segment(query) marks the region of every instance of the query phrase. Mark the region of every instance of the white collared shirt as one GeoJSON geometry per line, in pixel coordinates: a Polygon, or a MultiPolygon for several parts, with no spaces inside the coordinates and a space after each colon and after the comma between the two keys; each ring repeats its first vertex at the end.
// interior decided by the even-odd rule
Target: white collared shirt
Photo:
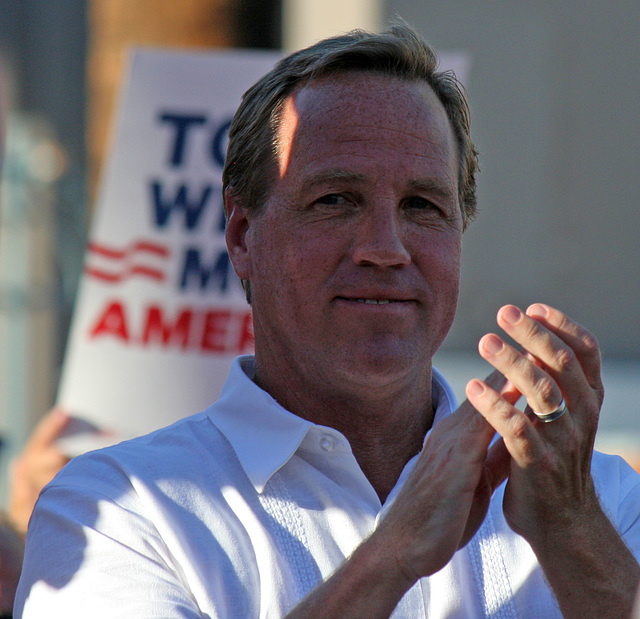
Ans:
{"type": "MultiPolygon", "coordinates": [[[[15,617],[218,617],[233,618],[282,617],[307,593],[328,577],[376,527],[410,472],[415,459],[409,462],[384,506],[359,467],[344,436],[336,430],[310,423],[288,412],[252,382],[253,358],[237,358],[218,402],[205,411],[149,435],[74,459],[42,493],[29,528],[24,568],[17,596],[15,617]]],[[[501,513],[502,490],[497,491],[483,526],[473,540],[440,572],[419,582],[403,598],[392,617],[560,617],[559,612],[530,546],[508,528],[501,513]]],[[[637,558],[640,554],[640,483],[637,475],[619,459],[596,455],[593,473],[603,506],[637,558]]],[[[457,407],[451,390],[439,374],[434,372],[435,424],[457,407]]]]}

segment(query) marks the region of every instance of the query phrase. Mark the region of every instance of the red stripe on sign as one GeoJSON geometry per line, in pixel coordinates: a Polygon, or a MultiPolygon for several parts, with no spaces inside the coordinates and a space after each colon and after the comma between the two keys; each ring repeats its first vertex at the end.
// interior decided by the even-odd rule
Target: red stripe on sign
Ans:
{"type": "Polygon", "coordinates": [[[128,279],[133,276],[138,276],[147,278],[162,282],[166,280],[166,275],[161,271],[142,266],[133,265],[133,266],[120,273],[109,272],[87,266],[84,269],[84,273],[88,276],[102,281],[108,283],[119,283],[128,279]]]}
{"type": "Polygon", "coordinates": [[[124,248],[117,248],[93,241],[88,244],[88,250],[90,253],[97,254],[104,257],[118,260],[122,260],[130,257],[137,253],[149,253],[164,258],[169,257],[169,251],[167,247],[162,245],[147,241],[137,241],[124,248]]]}
{"type": "Polygon", "coordinates": [[[158,270],[142,266],[135,266],[135,265],[130,268],[129,272],[129,276],[136,275],[146,277],[160,281],[165,281],[165,274],[158,270]]]}
{"type": "Polygon", "coordinates": [[[155,254],[161,257],[169,257],[169,251],[167,247],[146,241],[138,241],[134,246],[136,251],[146,252],[155,254]]]}

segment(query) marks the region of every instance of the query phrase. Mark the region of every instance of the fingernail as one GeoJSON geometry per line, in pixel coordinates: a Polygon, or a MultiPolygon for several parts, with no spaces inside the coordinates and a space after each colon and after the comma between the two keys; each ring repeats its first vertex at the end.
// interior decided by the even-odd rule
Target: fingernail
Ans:
{"type": "Polygon", "coordinates": [[[545,318],[548,316],[548,312],[547,308],[543,305],[539,304],[532,304],[527,310],[528,315],[534,318],[545,318]]]}
{"type": "Polygon", "coordinates": [[[515,324],[521,319],[522,313],[517,307],[509,305],[511,306],[505,306],[501,312],[501,316],[504,321],[510,324],[515,324]]]}
{"type": "Polygon", "coordinates": [[[504,347],[504,343],[496,336],[491,334],[484,337],[482,344],[483,349],[487,352],[491,354],[496,355],[501,352],[504,347]]]}
{"type": "Polygon", "coordinates": [[[474,379],[468,383],[467,388],[467,394],[471,396],[479,396],[483,394],[485,390],[484,385],[479,381],[474,379]]]}

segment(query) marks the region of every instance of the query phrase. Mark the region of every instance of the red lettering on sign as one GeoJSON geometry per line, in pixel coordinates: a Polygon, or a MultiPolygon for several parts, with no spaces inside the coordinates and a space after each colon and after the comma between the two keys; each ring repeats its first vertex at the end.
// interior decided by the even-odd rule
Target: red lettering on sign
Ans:
{"type": "Polygon", "coordinates": [[[252,318],[250,309],[211,308],[199,309],[185,307],[169,311],[156,304],[145,306],[140,313],[126,310],[124,301],[111,300],[106,304],[89,332],[89,339],[112,338],[131,347],[137,346],[151,349],[164,349],[179,348],[185,351],[194,351],[209,354],[245,354],[253,351],[254,341],[252,318]],[[131,318],[139,315],[137,321],[131,318]]]}
{"type": "Polygon", "coordinates": [[[117,301],[112,301],[107,306],[90,332],[91,339],[101,336],[111,336],[116,338],[125,342],[129,341],[129,331],[125,311],[123,305],[117,301]]]}
{"type": "Polygon", "coordinates": [[[151,341],[155,341],[167,345],[177,342],[184,351],[189,343],[189,338],[193,315],[193,311],[189,309],[181,311],[173,324],[169,324],[164,319],[162,308],[155,306],[151,306],[147,309],[145,323],[143,328],[142,343],[147,344],[151,341]]]}
{"type": "Polygon", "coordinates": [[[217,311],[209,311],[205,314],[200,347],[204,351],[219,353],[225,352],[231,312],[227,310],[219,310],[217,311]]]}

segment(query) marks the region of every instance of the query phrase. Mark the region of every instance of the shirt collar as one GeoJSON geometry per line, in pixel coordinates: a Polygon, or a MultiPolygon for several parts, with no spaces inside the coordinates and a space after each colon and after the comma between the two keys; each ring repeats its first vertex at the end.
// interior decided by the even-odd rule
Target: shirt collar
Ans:
{"type": "MultiPolygon", "coordinates": [[[[211,421],[229,441],[252,484],[261,493],[272,475],[285,465],[296,452],[308,432],[318,426],[286,410],[272,397],[253,382],[255,371],[255,358],[249,354],[234,360],[218,401],[209,408],[207,413],[211,421]],[[255,443],[255,436],[260,436],[262,448],[255,443]]],[[[434,425],[457,408],[455,395],[443,376],[434,367],[433,372],[433,403],[435,408],[434,425]]],[[[426,442],[430,430],[425,437],[426,442]]]]}
{"type": "Polygon", "coordinates": [[[207,412],[210,419],[230,443],[248,477],[258,492],[262,492],[270,477],[292,457],[309,430],[314,424],[291,413],[285,409],[265,391],[253,382],[255,371],[255,358],[249,354],[235,359],[217,402],[210,407],[207,412]],[[255,436],[260,436],[261,445],[256,445],[255,436]]]}
{"type": "Polygon", "coordinates": [[[457,399],[451,387],[442,374],[436,368],[432,368],[432,391],[433,405],[435,409],[434,419],[432,427],[440,421],[455,411],[458,407],[457,399]]]}

